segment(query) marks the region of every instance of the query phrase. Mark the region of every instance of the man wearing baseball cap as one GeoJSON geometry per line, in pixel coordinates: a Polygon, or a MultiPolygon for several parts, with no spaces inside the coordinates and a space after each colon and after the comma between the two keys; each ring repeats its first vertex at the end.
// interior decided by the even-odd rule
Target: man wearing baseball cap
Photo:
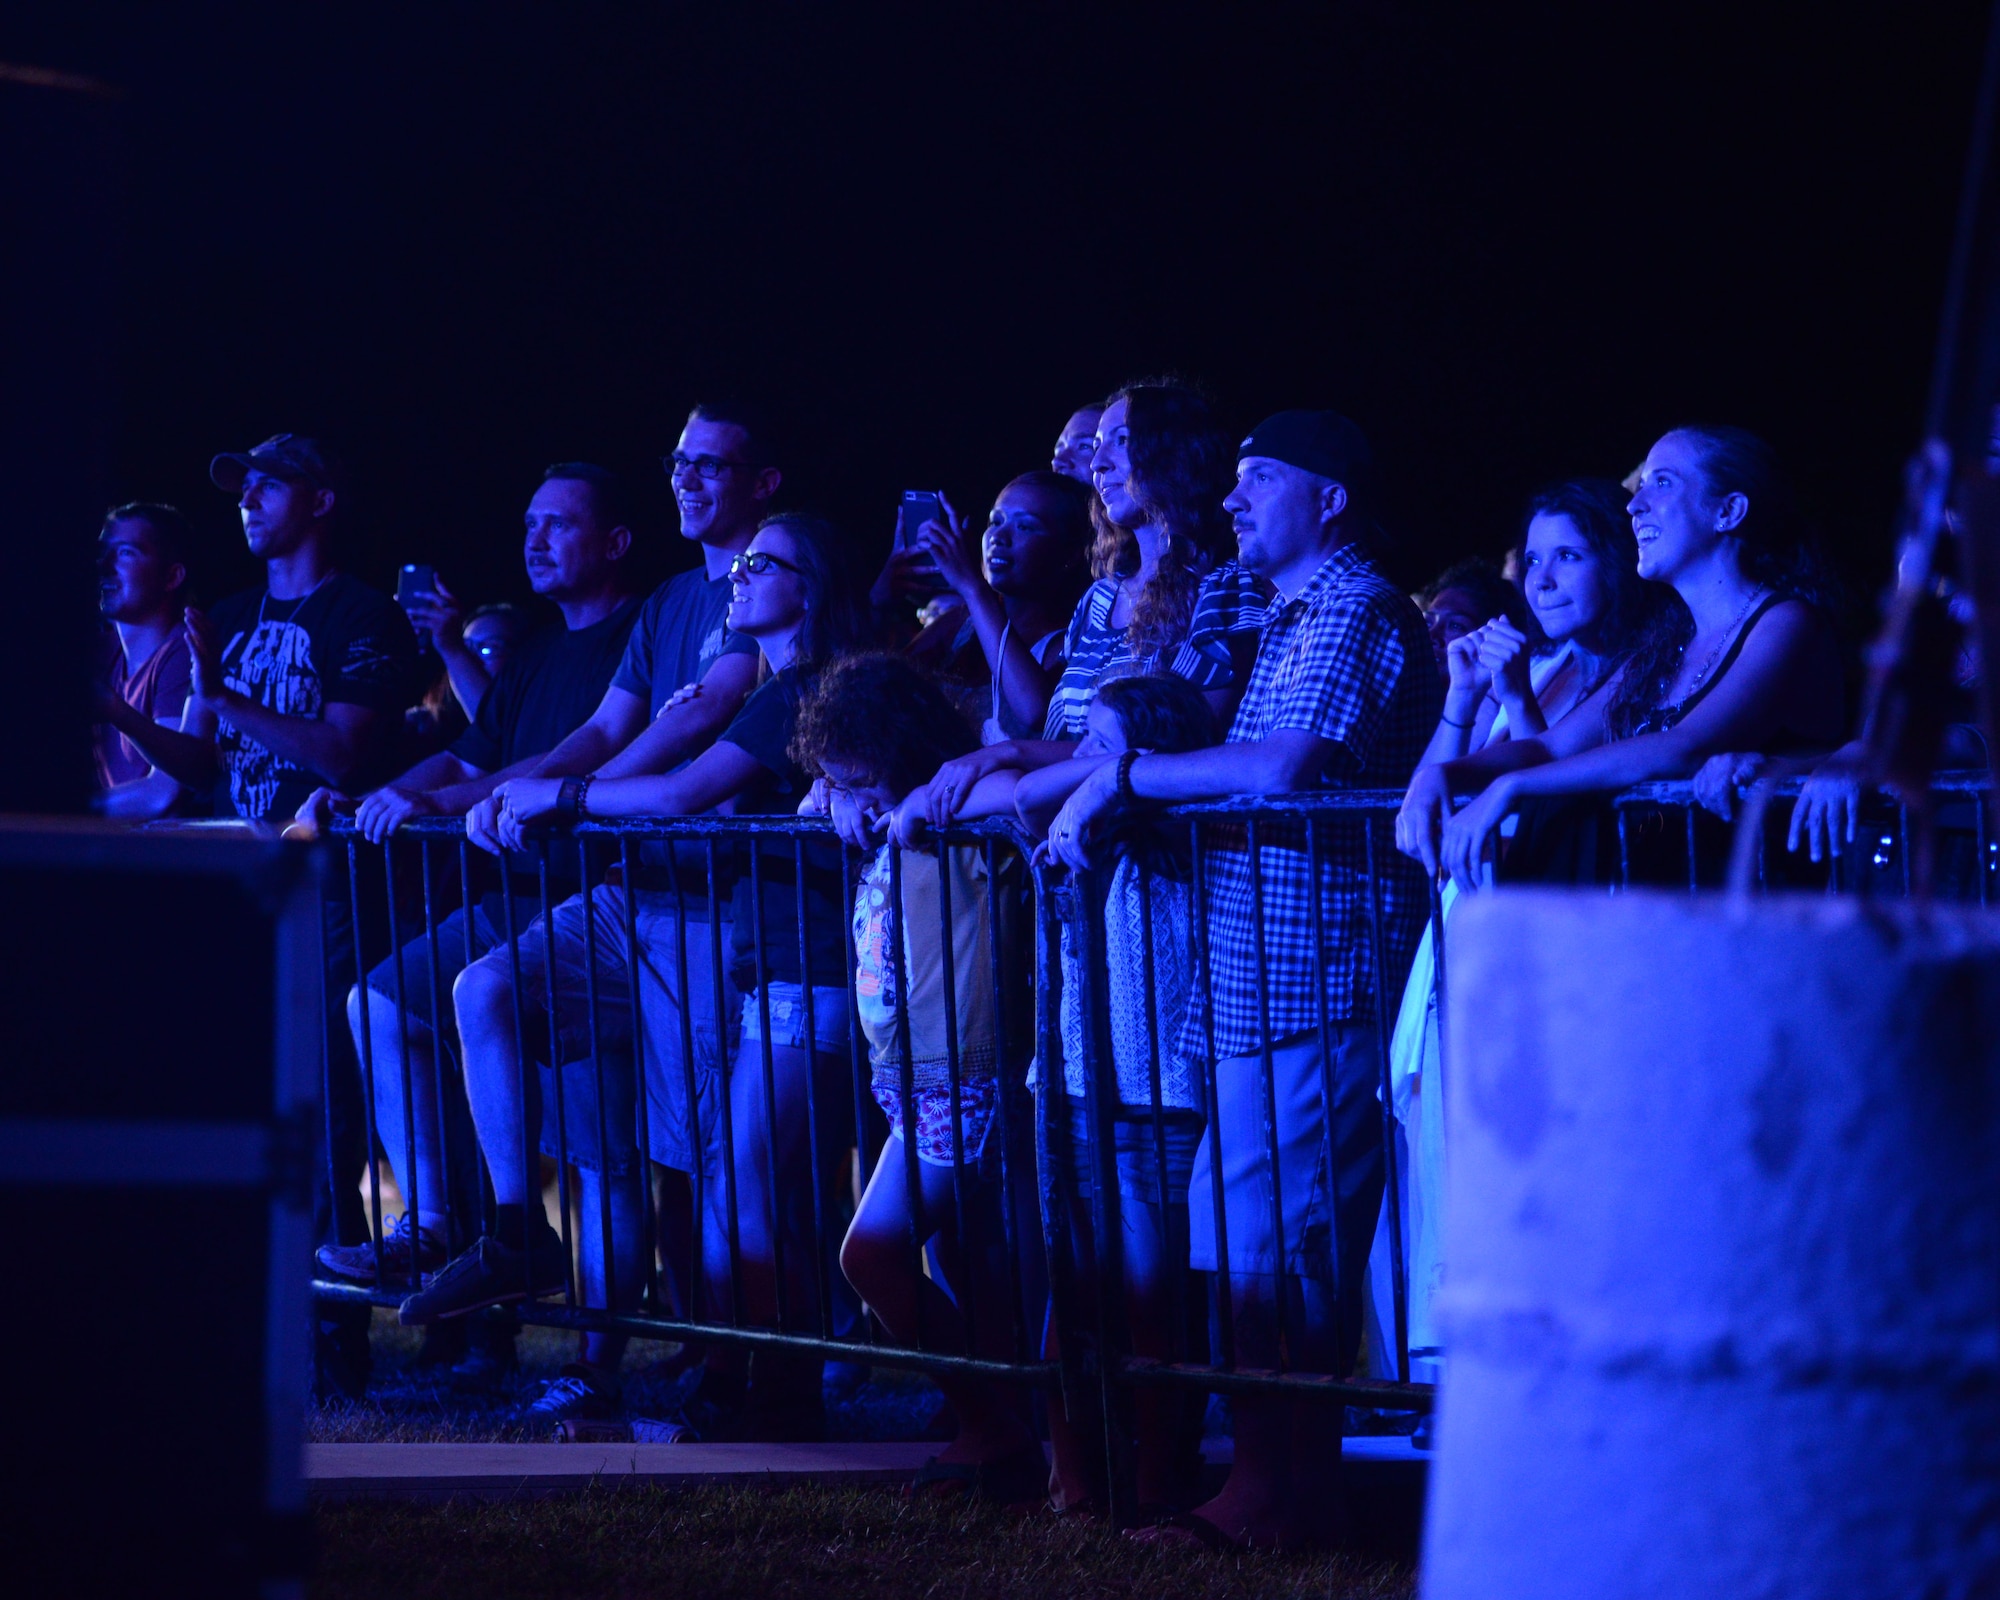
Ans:
{"type": "MultiPolygon", "coordinates": [[[[1323,818],[1318,824],[1319,870],[1315,876],[1302,822],[1259,822],[1260,898],[1243,826],[1211,825],[1205,836],[1217,1120],[1204,1131],[1189,1195],[1194,1267],[1229,1273],[1239,1362],[1277,1367],[1281,1341],[1292,1366],[1345,1374],[1358,1354],[1363,1274],[1383,1188],[1375,992],[1399,996],[1427,905],[1425,881],[1383,836],[1370,863],[1361,824],[1323,818]],[[1272,1177],[1262,1084],[1269,1059],[1282,1226],[1274,1232],[1272,1177]],[[1217,1259],[1210,1146],[1220,1147],[1227,1261],[1217,1259]],[[1369,877],[1379,884],[1384,950],[1372,950],[1369,877]],[[1324,989],[1315,986],[1314,926],[1320,928],[1324,989]]],[[[1403,788],[1440,714],[1441,690],[1421,613],[1372,561],[1365,540],[1375,476],[1372,452],[1357,425],[1332,411],[1285,411],[1263,421],[1239,445],[1236,487],[1227,498],[1243,564],[1275,585],[1251,678],[1223,745],[1178,755],[1119,755],[1088,776],[1049,828],[1053,853],[1074,865],[1086,864],[1092,826],[1119,802],[1184,802],[1331,788],[1403,788]]],[[[1152,1537],[1216,1545],[1308,1538],[1338,1466],[1339,1411],[1237,1396],[1235,1464],[1220,1495],[1152,1537]]],[[[1198,996],[1183,1026],[1177,1049],[1190,1061],[1209,1057],[1198,996]]]]}
{"type": "Polygon", "coordinates": [[[188,610],[193,710],[185,731],[211,743],[213,768],[226,779],[228,807],[243,818],[289,820],[310,792],[323,783],[348,790],[379,776],[412,688],[418,647],[407,619],[389,598],[335,568],[328,543],[346,482],[338,462],[320,441],[281,433],[243,453],[218,454],[209,467],[215,485],[237,498],[248,548],[266,563],[266,584],[219,602],[210,615],[188,610]]]}

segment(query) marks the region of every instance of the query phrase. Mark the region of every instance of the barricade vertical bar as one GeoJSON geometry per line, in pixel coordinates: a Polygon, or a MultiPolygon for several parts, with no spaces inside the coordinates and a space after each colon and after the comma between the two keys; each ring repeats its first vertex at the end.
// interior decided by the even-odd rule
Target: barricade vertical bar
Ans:
{"type": "Polygon", "coordinates": [[[632,1044],[637,1143],[642,1195],[640,1219],[640,1246],[644,1263],[642,1291],[656,1310],[660,1304],[657,1277],[657,1230],[651,1167],[650,1112],[647,1088],[647,1042],[644,1028],[641,994],[644,970],[636,930],[636,905],[638,893],[630,839],[621,835],[618,841],[618,866],[622,892],[632,1044]]]}
{"type": "MultiPolygon", "coordinates": [[[[393,835],[386,837],[381,846],[386,894],[401,1082],[408,1191],[403,1196],[411,1249],[412,1271],[417,1258],[417,1232],[421,1224],[416,1148],[416,1113],[410,1046],[405,964],[399,922],[393,848],[393,835]]],[[[359,974],[365,986],[366,974],[359,974]]]]}
{"type": "Polygon", "coordinates": [[[1393,1314],[1398,1382],[1409,1382],[1408,1292],[1397,1138],[1397,1121],[1394,1110],[1390,1046],[1389,979],[1375,819],[1369,815],[1363,819],[1370,901],[1372,982],[1378,1043],[1384,1150],[1384,1166],[1391,1261],[1393,1314]]]}
{"type": "Polygon", "coordinates": [[[794,835],[794,869],[799,940],[799,971],[804,1010],[804,1035],[806,1042],[806,1098],[808,1152],[811,1183],[814,1248],[812,1277],[819,1335],[832,1337],[831,1287],[827,1278],[828,1241],[824,1217],[825,1175],[823,1168],[817,1098],[819,1048],[817,1031],[814,980],[811,959],[804,836],[794,835]]]}
{"type": "MultiPolygon", "coordinates": [[[[534,1220],[538,1217],[546,1225],[542,1211],[536,1146],[526,1108],[535,1103],[529,1096],[538,1090],[531,1082],[531,1067],[525,1045],[526,1026],[525,1003],[515,904],[512,852],[503,849],[500,853],[505,934],[509,952],[518,1079],[523,1111],[521,1148],[522,1190],[530,1217],[528,1233],[531,1240],[535,1235],[534,1220]]],[[[545,963],[553,961],[553,942],[545,925],[545,963]]],[[[524,1252],[524,1286],[531,1286],[532,1276],[526,1265],[529,1256],[524,1252]]]]}
{"type": "Polygon", "coordinates": [[[1206,1143],[1209,1155],[1212,1223],[1216,1244],[1216,1269],[1211,1276],[1212,1363],[1225,1371],[1235,1368],[1233,1293],[1230,1280],[1223,1158],[1220,1148],[1221,1130],[1208,897],[1207,866],[1203,852],[1201,821],[1190,822],[1193,869],[1197,968],[1206,1065],[1203,1092],[1207,1122],[1206,1143]]]}
{"type": "MultiPolygon", "coordinates": [[[[666,847],[676,906],[676,955],[687,1138],[690,1162],[691,1228],[686,1313],[690,1321],[701,1321],[700,1305],[706,1288],[703,1270],[706,1217],[706,1200],[702,1142],[698,1109],[698,1085],[689,982],[686,894],[681,872],[683,860],[679,844],[671,841],[666,847]]],[[[712,875],[709,896],[711,917],[716,909],[712,875]]],[[[715,862],[713,847],[709,847],[707,865],[712,874],[715,862]]],[[[720,1041],[726,1041],[726,1032],[717,1018],[720,1041]]]]}
{"type": "Polygon", "coordinates": [[[949,1286],[959,1304],[965,1325],[966,1354],[978,1353],[975,1287],[978,1274],[971,1264],[976,1251],[969,1231],[965,1192],[961,1046],[957,1026],[954,928],[952,918],[950,871],[953,846],[940,838],[937,859],[944,1021],[953,1160],[952,1168],[954,1221],[966,1266],[963,1284],[949,1286]]]}
{"type": "Polygon", "coordinates": [[[1978,903],[1983,907],[1989,903],[1989,878],[1988,805],[1991,797],[1985,790],[1973,795],[1975,820],[1975,873],[1977,884],[1978,903]]]}
{"type": "MultiPolygon", "coordinates": [[[[1322,902],[1322,844],[1315,817],[1308,815],[1305,824],[1309,893],[1309,935],[1312,945],[1312,976],[1315,998],[1315,1020],[1320,1052],[1319,1074],[1328,1161],[1328,1191],[1330,1235],[1337,1245],[1332,1252],[1333,1294],[1337,1305],[1344,1290],[1340,1275],[1340,1254],[1337,1243],[1341,1236],[1337,1157],[1337,1098],[1324,945],[1324,908],[1322,902]]],[[[1367,865],[1372,878],[1373,858],[1371,849],[1367,865]]],[[[1258,918],[1261,931],[1261,899],[1258,918]]],[[[1260,955],[1259,971],[1262,976],[1263,967],[1260,955]]]]}
{"type": "Polygon", "coordinates": [[[766,1140],[765,1179],[768,1239],[774,1275],[773,1290],[779,1328],[787,1324],[784,1247],[776,1169],[778,1145],[775,1075],[769,1001],[769,988],[762,913],[762,840],[754,837],[749,842],[752,932],[756,989],[755,1003],[760,1024],[760,1048],[766,1140]]]}
{"type": "MultiPolygon", "coordinates": [[[[473,918],[474,906],[469,841],[461,831],[457,845],[461,900],[464,966],[469,967],[476,958],[473,918]]],[[[481,1220],[480,1233],[493,1234],[497,1224],[492,1208],[493,1191],[490,1167],[486,1153],[475,1138],[474,1145],[475,1171],[479,1181],[481,1220]]],[[[515,972],[515,992],[518,997],[518,963],[515,972]]]]}
{"type": "MultiPolygon", "coordinates": [[[[853,869],[858,854],[843,843],[837,843],[840,865],[845,986],[848,994],[848,1037],[855,1138],[855,1155],[858,1179],[864,1185],[872,1176],[874,1155],[869,1149],[867,1107],[871,1097],[869,1078],[872,1068],[862,1044],[862,1030],[859,1018],[858,965],[854,931],[854,909],[858,895],[853,869]]],[[[862,1319],[864,1336],[870,1345],[878,1342],[875,1318],[865,1312],[862,1319]]]]}
{"type": "MultiPolygon", "coordinates": [[[[554,1091],[557,1153],[556,1164],[560,1238],[565,1259],[566,1283],[565,1304],[573,1309],[577,1305],[575,1259],[571,1220],[571,1198],[569,1182],[569,1147],[566,1134],[566,1095],[563,1091],[563,1065],[555,974],[557,941],[554,923],[549,866],[549,843],[544,840],[538,853],[537,866],[541,919],[544,930],[544,986],[547,1011],[549,1058],[554,1091]]],[[[591,925],[593,911],[586,886],[583,905],[586,929],[591,925]]],[[[539,1184],[530,1189],[532,1197],[539,1203],[539,1184]]],[[[524,1061],[524,1095],[528,1075],[524,1061]]],[[[543,1106],[543,1117],[547,1117],[550,1108],[543,1106]]]]}
{"type": "Polygon", "coordinates": [[[1443,1081],[1449,1056],[1447,1042],[1447,958],[1444,910],[1440,885],[1433,878],[1429,884],[1430,920],[1433,954],[1433,1002],[1439,1040],[1437,1076],[1438,1102],[1441,1125],[1446,1114],[1447,1102],[1443,1095],[1443,1081]]]}
{"type": "Polygon", "coordinates": [[[347,854],[356,984],[358,991],[360,1030],[360,1056],[364,1077],[364,1107],[367,1144],[366,1155],[370,1195],[370,1226],[375,1265],[375,1286],[379,1292],[383,1286],[383,1235],[379,1170],[377,1154],[376,1088],[372,1024],[363,950],[362,895],[359,881],[358,852],[354,836],[347,838],[347,854]]]}
{"type": "MultiPolygon", "coordinates": [[[[465,1230],[455,1212],[456,1200],[449,1147],[444,1049],[443,1006],[440,960],[439,926],[434,895],[432,840],[422,835],[418,838],[430,989],[433,1083],[438,1115],[437,1151],[441,1186],[445,1199],[444,1231],[448,1253],[465,1230]]],[[[419,1287],[425,1276],[413,1266],[414,1280],[419,1287]]],[[[470,906],[461,911],[461,921],[469,924],[470,906]]]]}
{"type": "Polygon", "coordinates": [[[1014,1181],[1014,1150],[1010,1108],[1011,1062],[1003,937],[1002,892],[995,841],[989,837],[984,841],[984,859],[988,888],[988,909],[995,1024],[994,1046],[997,1080],[996,1118],[1000,1149],[1001,1219],[1008,1270],[1009,1296],[1016,1360],[1028,1360],[1022,1271],[1019,1255],[1022,1246],[1014,1181]]]}
{"type": "Polygon", "coordinates": [[[1906,804],[1898,804],[1897,846],[1900,857],[1900,869],[1901,889],[1905,898],[1909,897],[1912,890],[1914,845],[1911,835],[1909,809],[1906,804]]]}
{"type": "Polygon", "coordinates": [[[1269,1164],[1277,1313],[1277,1358],[1279,1372],[1290,1369],[1292,1352],[1287,1311],[1290,1298],[1285,1288],[1286,1240],[1283,1217],[1280,1159],[1276,1106],[1274,1058],[1269,1019],[1269,979],[1264,924],[1265,908],[1259,823],[1254,817],[1246,822],[1248,857],[1251,883],[1253,940],[1257,994],[1259,1054],[1266,1155],[1269,1164]]]}
{"type": "MultiPolygon", "coordinates": [[[[579,883],[585,909],[584,923],[587,1024],[594,1076],[599,1174],[600,1233],[607,1312],[618,1307],[614,1226],[611,1202],[611,1163],[598,992],[597,941],[591,873],[589,836],[577,836],[579,883]]],[[[555,1074],[558,1098],[564,1097],[561,1068],[555,1074]]],[[[636,993],[637,973],[632,971],[632,986],[636,993]]]]}
{"type": "Polygon", "coordinates": [[[1619,857],[1620,889],[1629,889],[1631,884],[1631,873],[1629,839],[1629,816],[1627,807],[1614,801],[1613,805],[1617,829],[1619,857]]]}
{"type": "Polygon", "coordinates": [[[1073,874],[1079,1001],[1089,1135],[1087,1156],[1091,1163],[1091,1218],[1096,1247],[1096,1296],[1100,1410],[1112,1528],[1119,1531],[1133,1522],[1136,1509],[1136,1466],[1130,1444],[1127,1393],[1116,1381],[1132,1352],[1125,1303],[1121,1202],[1116,1173],[1115,1120],[1117,1097],[1114,1050],[1109,1013],[1105,906],[1107,873],[1101,868],[1073,874]]]}
{"type": "MultiPolygon", "coordinates": [[[[742,1274],[739,1206],[734,1154],[736,1149],[729,1083],[731,1075],[728,1062],[722,1062],[720,1075],[721,1089],[718,1095],[726,1219],[727,1261],[731,1295],[731,1324],[742,1326],[744,1296],[742,1274]]],[[[707,886],[712,960],[711,981],[720,1047],[726,1050],[727,1031],[723,957],[718,888],[718,856],[714,839],[706,841],[707,886]]],[[[701,1160],[698,1147],[694,1159],[701,1160]]],[[[702,1225],[697,1218],[697,1233],[702,1225]]]]}
{"type": "Polygon", "coordinates": [[[1058,1051],[1058,1024],[1055,1001],[1061,979],[1059,933],[1053,893],[1048,885],[1049,866],[1030,863],[1039,966],[1035,995],[1035,1020],[1038,1075],[1035,1114],[1038,1208],[1049,1279],[1049,1317],[1057,1336],[1058,1377],[1065,1414],[1074,1418],[1084,1413],[1084,1379],[1074,1287],[1074,1256],[1071,1247],[1074,1188],[1067,1144],[1068,1117],[1065,1109],[1060,1138],[1056,1126],[1057,1107],[1064,1104],[1066,1085],[1058,1051]]]}
{"type": "MultiPolygon", "coordinates": [[[[1152,874],[1146,862],[1135,860],[1142,948],[1142,993],[1148,1050],[1148,1087],[1155,1161],[1155,1200],[1162,1243],[1170,1239],[1166,1125],[1161,1076],[1158,988],[1152,874]]],[[[1177,1264],[1170,1271],[1170,1349],[1174,1361],[1186,1359],[1186,1272],[1177,1264]]],[[[1116,1035],[1112,1040],[1114,1078],[1116,1066],[1116,1035]]],[[[1110,901],[1107,894],[1107,958],[1110,901]]],[[[1122,1084],[1118,1093],[1122,1104],[1122,1084]]]]}
{"type": "MultiPolygon", "coordinates": [[[[924,1272],[922,1184],[915,1103],[915,1088],[904,942],[906,928],[901,847],[890,842],[888,858],[890,869],[888,939],[896,1012],[895,1032],[898,1061],[898,1094],[913,1271],[920,1279],[924,1272]]],[[[918,1348],[928,1348],[924,1295],[920,1291],[915,1298],[918,1348]]]]}
{"type": "Polygon", "coordinates": [[[1686,860],[1689,894],[1698,894],[1699,886],[1696,835],[1696,807],[1691,802],[1683,807],[1686,860]]]}

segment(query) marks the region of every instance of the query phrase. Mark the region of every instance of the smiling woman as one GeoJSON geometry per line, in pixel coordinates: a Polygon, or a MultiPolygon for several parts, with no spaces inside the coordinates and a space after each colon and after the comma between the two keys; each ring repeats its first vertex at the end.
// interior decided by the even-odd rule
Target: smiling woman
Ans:
{"type": "Polygon", "coordinates": [[[1504,818],[1520,813],[1521,827],[1500,868],[1507,879],[1590,883],[1610,881],[1611,831],[1598,826],[1598,797],[1647,781],[1688,777],[1717,752],[1829,749],[1839,742],[1844,724],[1838,649],[1811,546],[1768,444],[1740,429],[1697,425],[1668,432],[1650,450],[1628,507],[1638,545],[1638,575],[1671,586],[1682,604],[1663,611],[1629,661],[1555,728],[1424,769],[1412,783],[1397,823],[1399,847],[1467,890],[1485,881],[1504,818]],[[1481,790],[1464,812],[1451,816],[1451,796],[1481,790]]]}

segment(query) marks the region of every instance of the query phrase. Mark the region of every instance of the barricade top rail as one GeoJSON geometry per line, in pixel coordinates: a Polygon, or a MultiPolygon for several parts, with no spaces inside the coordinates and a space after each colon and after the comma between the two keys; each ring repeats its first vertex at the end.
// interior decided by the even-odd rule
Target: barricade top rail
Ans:
{"type": "MultiPolygon", "coordinates": [[[[778,813],[751,815],[644,816],[582,819],[567,831],[582,836],[698,839],[780,835],[829,836],[834,832],[827,818],[778,813]]],[[[1401,808],[1406,792],[1399,788],[1354,788],[1240,796],[1163,807],[1163,815],[1179,818],[1223,817],[1245,815],[1324,815],[1393,813],[1401,808]]],[[[1683,807],[1699,803],[1691,780],[1669,780],[1636,785],[1610,797],[1613,806],[1649,805],[1683,807]]],[[[995,817],[955,823],[946,832],[951,839],[997,839],[1030,852],[1039,841],[1012,818],[995,817]]],[[[1935,796],[1973,796],[1992,789],[1990,776],[1978,770],[1936,773],[1928,786],[1935,796]]],[[[464,833],[464,818],[432,816],[407,819],[397,831],[405,835],[459,836],[464,833]]],[[[1801,793],[1805,779],[1797,775],[1768,785],[1773,798],[1793,798],[1801,793]]],[[[352,816],[336,814],[328,831],[335,836],[350,836],[356,831],[352,816]]],[[[1749,797],[1752,786],[1738,786],[1738,797],[1749,797]]]]}
{"type": "MultiPolygon", "coordinates": [[[[766,837],[774,836],[835,837],[831,822],[823,817],[777,813],[752,815],[640,816],[607,819],[585,818],[563,830],[570,836],[639,837],[646,840],[766,837]]],[[[1039,842],[1013,819],[997,817],[952,824],[944,833],[948,842],[991,839],[1011,843],[1027,853],[1039,842]]],[[[399,835],[458,837],[466,833],[463,816],[429,816],[406,819],[396,830],[399,835]]],[[[327,831],[335,837],[353,837],[358,831],[352,815],[335,814],[327,831]]]]}

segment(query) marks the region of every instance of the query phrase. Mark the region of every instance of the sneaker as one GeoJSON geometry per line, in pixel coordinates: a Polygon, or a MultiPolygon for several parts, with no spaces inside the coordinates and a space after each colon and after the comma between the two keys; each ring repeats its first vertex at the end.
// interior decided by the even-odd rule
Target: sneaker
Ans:
{"type": "MultiPolygon", "coordinates": [[[[449,1254],[443,1237],[427,1226],[414,1229],[407,1213],[384,1233],[380,1257],[382,1285],[413,1288],[412,1255],[417,1274],[433,1273],[446,1264],[449,1254]],[[414,1251],[411,1233],[415,1233],[414,1251]]],[[[320,1267],[335,1278],[371,1285],[376,1281],[376,1251],[371,1241],[356,1245],[322,1245],[316,1253],[320,1267]]]]}
{"type": "Polygon", "coordinates": [[[567,1288],[569,1260],[560,1240],[552,1231],[546,1231],[524,1251],[511,1249],[492,1236],[482,1236],[475,1245],[452,1261],[426,1287],[405,1299],[399,1309],[399,1320],[405,1325],[421,1325],[441,1318],[456,1317],[494,1305],[551,1295],[567,1288]]]}
{"type": "Polygon", "coordinates": [[[562,1367],[557,1377],[546,1385],[543,1394],[526,1408],[526,1419],[538,1425],[554,1425],[569,1421],[590,1422],[608,1422],[622,1419],[622,1408],[616,1379],[588,1363],[575,1361],[562,1367]]]}

